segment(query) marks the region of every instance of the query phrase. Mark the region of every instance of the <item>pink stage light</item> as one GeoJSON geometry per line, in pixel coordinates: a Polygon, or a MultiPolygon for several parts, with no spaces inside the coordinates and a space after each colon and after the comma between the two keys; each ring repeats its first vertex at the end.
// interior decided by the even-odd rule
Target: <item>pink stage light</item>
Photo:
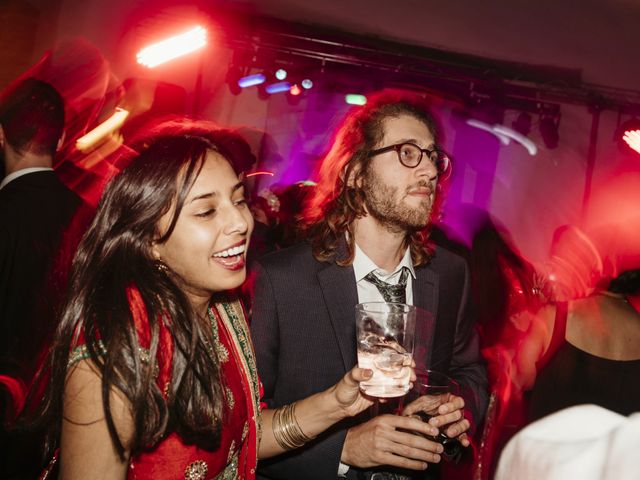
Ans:
{"type": "Polygon", "coordinates": [[[640,154],[640,118],[636,117],[632,117],[618,126],[615,136],[616,136],[619,148],[623,153],[628,154],[633,150],[633,155],[640,154]]]}
{"type": "Polygon", "coordinates": [[[137,62],[149,68],[153,68],[159,65],[202,48],[207,42],[207,32],[202,26],[198,26],[186,32],[166,39],[162,41],[148,46],[139,51],[136,56],[137,62]]]}
{"type": "Polygon", "coordinates": [[[249,178],[250,177],[261,175],[274,176],[274,173],[269,171],[255,171],[257,172],[252,172],[245,175],[245,177],[249,178]]]}
{"type": "Polygon", "coordinates": [[[627,144],[630,148],[639,153],[640,153],[640,130],[630,130],[624,132],[623,139],[627,144]]]}

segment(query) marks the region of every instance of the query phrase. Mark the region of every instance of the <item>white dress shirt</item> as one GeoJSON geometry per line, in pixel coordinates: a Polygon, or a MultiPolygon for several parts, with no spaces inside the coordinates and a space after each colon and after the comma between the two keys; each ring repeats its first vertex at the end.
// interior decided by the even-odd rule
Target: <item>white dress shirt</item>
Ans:
{"type": "Polygon", "coordinates": [[[394,285],[398,283],[400,278],[403,266],[408,268],[411,274],[407,277],[406,294],[406,299],[405,303],[412,305],[413,303],[412,286],[413,280],[416,276],[411,258],[410,249],[407,248],[401,260],[394,270],[390,273],[378,267],[356,244],[353,265],[357,286],[359,303],[370,302],[381,302],[385,301],[382,295],[374,284],[363,278],[372,272],[381,280],[387,283],[394,285]]]}
{"type": "Polygon", "coordinates": [[[15,171],[11,173],[4,177],[0,183],[0,190],[10,182],[26,174],[44,171],[53,171],[53,169],[49,167],[30,167],[15,171]]]}

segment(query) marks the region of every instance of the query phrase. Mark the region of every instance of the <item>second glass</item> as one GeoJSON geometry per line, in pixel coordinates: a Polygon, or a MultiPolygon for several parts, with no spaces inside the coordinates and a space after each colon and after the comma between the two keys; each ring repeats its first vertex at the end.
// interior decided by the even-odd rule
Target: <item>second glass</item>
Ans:
{"type": "MultiPolygon", "coordinates": [[[[419,402],[420,410],[412,414],[427,423],[431,417],[438,415],[437,411],[439,406],[449,401],[451,395],[460,395],[460,388],[458,383],[445,374],[441,372],[430,370],[415,370],[417,378],[412,389],[404,400],[404,406],[406,407],[413,402],[419,402]]],[[[447,426],[441,426],[439,435],[435,437],[425,436],[425,437],[442,444],[444,448],[443,457],[446,460],[453,460],[459,456],[461,452],[461,446],[458,440],[454,438],[449,438],[444,432],[447,426]]]]}

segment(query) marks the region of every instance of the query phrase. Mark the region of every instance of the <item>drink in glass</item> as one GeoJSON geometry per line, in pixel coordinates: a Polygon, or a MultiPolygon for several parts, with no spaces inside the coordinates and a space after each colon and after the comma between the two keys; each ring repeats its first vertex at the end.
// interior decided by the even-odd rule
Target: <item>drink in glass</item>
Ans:
{"type": "Polygon", "coordinates": [[[360,389],[369,396],[386,398],[402,396],[409,390],[416,314],[415,306],[397,303],[375,302],[368,302],[356,305],[356,318],[358,367],[373,370],[373,376],[368,380],[360,383],[360,389]]]}
{"type": "MultiPolygon", "coordinates": [[[[460,391],[459,384],[444,373],[432,370],[415,370],[416,378],[413,387],[404,400],[404,405],[407,406],[416,401],[421,409],[411,414],[427,423],[431,417],[439,415],[437,413],[439,406],[449,401],[451,395],[459,395],[460,391]]],[[[461,445],[456,438],[450,438],[443,432],[447,429],[447,425],[440,426],[440,433],[436,436],[422,435],[429,439],[438,442],[444,446],[443,457],[446,461],[454,459],[461,454],[461,445]]]]}

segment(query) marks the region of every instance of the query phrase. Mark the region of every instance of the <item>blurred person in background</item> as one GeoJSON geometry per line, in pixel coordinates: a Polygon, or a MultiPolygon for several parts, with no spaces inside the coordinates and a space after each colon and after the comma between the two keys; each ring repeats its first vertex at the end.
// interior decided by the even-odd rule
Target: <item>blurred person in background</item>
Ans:
{"type": "Polygon", "coordinates": [[[0,183],[0,374],[10,377],[14,383],[3,383],[0,410],[3,424],[0,445],[3,454],[1,468],[9,478],[18,478],[34,465],[29,459],[33,452],[35,439],[5,430],[12,420],[11,411],[19,410],[24,392],[34,373],[41,351],[55,329],[56,307],[63,289],[64,275],[55,268],[63,235],[80,203],[80,199],[61,182],[53,168],[56,152],[62,141],[65,122],[63,97],[49,84],[33,78],[26,78],[18,81],[4,92],[0,101],[0,145],[2,149],[5,175],[0,183]]]}
{"type": "Polygon", "coordinates": [[[530,421],[565,407],[585,403],[593,403],[624,415],[640,410],[640,386],[637,381],[640,375],[640,314],[638,310],[640,291],[640,243],[636,237],[640,223],[640,175],[629,174],[602,184],[594,194],[587,219],[582,227],[564,226],[555,231],[549,260],[537,266],[548,281],[551,303],[530,323],[526,338],[521,345],[516,358],[515,381],[522,388],[530,391],[530,421]]]}
{"type": "Polygon", "coordinates": [[[2,373],[29,374],[26,364],[33,361],[39,350],[39,344],[54,327],[52,320],[52,305],[41,305],[52,300],[46,295],[50,287],[46,282],[64,230],[79,204],[79,198],[60,181],[52,167],[56,151],[62,140],[64,125],[64,103],[58,92],[50,84],[28,77],[10,90],[0,102],[0,142],[4,155],[5,176],[0,183],[0,350],[2,373]]]}

